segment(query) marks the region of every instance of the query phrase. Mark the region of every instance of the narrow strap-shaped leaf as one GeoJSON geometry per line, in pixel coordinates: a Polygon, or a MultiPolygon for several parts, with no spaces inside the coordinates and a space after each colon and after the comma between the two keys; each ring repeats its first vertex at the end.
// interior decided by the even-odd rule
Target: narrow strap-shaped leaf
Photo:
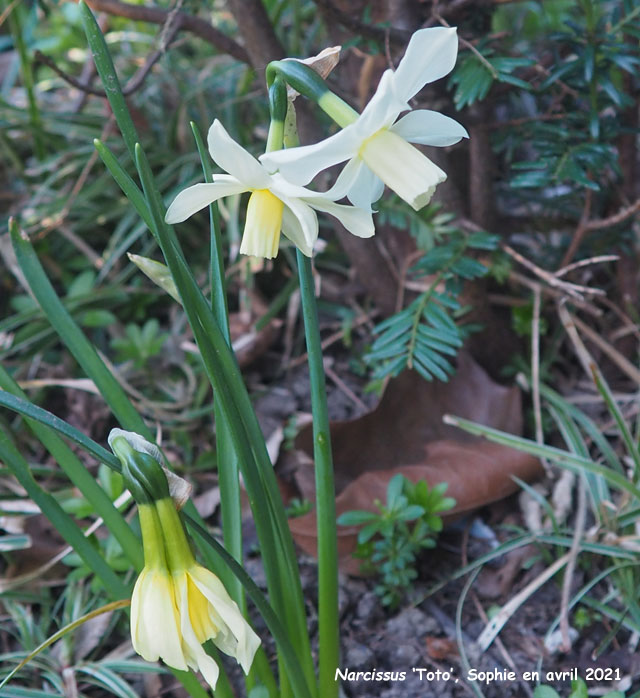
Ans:
{"type": "MultiPolygon", "coordinates": [[[[32,430],[71,481],[91,504],[97,513],[104,521],[106,526],[120,544],[124,553],[138,571],[142,569],[143,561],[140,542],[106,493],[76,455],[56,433],[36,420],[26,418],[27,423],[32,430]]],[[[0,388],[26,400],[27,396],[0,364],[0,388]]]]}
{"type": "Polygon", "coordinates": [[[610,483],[621,489],[625,490],[635,498],[640,500],[640,489],[618,472],[606,467],[599,465],[588,459],[560,449],[540,444],[524,438],[516,436],[457,417],[445,415],[442,420],[447,424],[456,426],[471,434],[483,436],[492,442],[504,445],[535,456],[548,459],[560,466],[581,474],[585,470],[601,476],[610,483]]]}
{"type": "Polygon", "coordinates": [[[84,371],[93,381],[123,428],[136,432],[149,439],[153,438],[149,430],[123,390],[59,299],[54,289],[46,275],[28,238],[22,234],[14,219],[10,224],[11,239],[19,265],[24,274],[35,297],[52,326],[84,371]]]}
{"type": "MultiPolygon", "coordinates": [[[[216,429],[216,444],[220,492],[223,538],[226,548],[236,560],[242,561],[242,537],[240,493],[237,457],[232,443],[226,416],[218,400],[214,398],[214,414],[216,429]]],[[[210,206],[210,256],[211,308],[218,326],[227,344],[231,346],[220,227],[220,221],[217,203],[213,202],[210,206]]],[[[192,121],[191,126],[201,161],[205,182],[212,182],[212,173],[208,154],[197,126],[192,121]]],[[[243,590],[236,578],[227,574],[223,578],[231,595],[243,607],[243,590]]]]}
{"type": "Polygon", "coordinates": [[[105,90],[106,95],[132,160],[135,159],[135,145],[139,139],[128,109],[114,65],[104,37],[96,20],[90,9],[83,0],[80,0],[79,7],[84,29],[89,45],[91,49],[97,70],[105,90]]]}
{"type": "Polygon", "coordinates": [[[152,230],[153,226],[152,219],[144,196],[134,181],[125,170],[110,149],[99,140],[95,138],[94,145],[103,162],[122,191],[150,230],[152,230]]]}
{"type": "Polygon", "coordinates": [[[82,432],[46,410],[37,406],[32,403],[5,390],[0,390],[0,405],[47,426],[76,443],[98,460],[117,472],[121,472],[121,466],[119,460],[110,452],[88,437],[82,432]]]}
{"type": "MultiPolygon", "coordinates": [[[[232,441],[226,415],[219,402],[214,397],[214,416],[216,428],[216,445],[220,494],[220,501],[223,537],[225,548],[237,561],[242,562],[242,519],[238,461],[232,441]]],[[[217,323],[228,345],[231,346],[226,285],[219,210],[217,202],[213,202],[209,207],[210,219],[210,262],[211,308],[217,323]]],[[[250,673],[246,680],[247,693],[255,683],[255,674],[259,674],[261,681],[270,687],[270,695],[276,695],[277,689],[274,676],[263,648],[260,646],[250,673]]],[[[231,596],[245,614],[247,609],[244,591],[237,577],[226,567],[221,568],[221,578],[231,596]]],[[[197,125],[191,121],[192,130],[201,162],[205,182],[212,183],[212,170],[209,155],[197,125]]]]}
{"type": "Polygon", "coordinates": [[[73,520],[62,508],[53,496],[44,491],[31,475],[28,464],[8,438],[4,431],[0,429],[0,458],[11,471],[33,501],[69,545],[71,545],[84,562],[102,581],[108,594],[115,599],[119,599],[129,596],[130,591],[101,555],[86,538],[73,520]]]}

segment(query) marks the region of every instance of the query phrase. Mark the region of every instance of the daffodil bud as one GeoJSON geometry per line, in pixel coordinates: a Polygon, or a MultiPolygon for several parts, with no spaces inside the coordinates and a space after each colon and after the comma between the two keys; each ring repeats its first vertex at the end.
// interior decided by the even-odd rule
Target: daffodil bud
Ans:
{"type": "Polygon", "coordinates": [[[139,503],[151,503],[164,498],[169,498],[169,488],[166,475],[160,463],[162,457],[158,448],[135,433],[113,428],[108,439],[109,445],[122,464],[124,480],[134,499],[139,503]]]}
{"type": "Polygon", "coordinates": [[[179,303],[182,303],[181,298],[169,269],[166,265],[149,258],[131,253],[127,253],[128,258],[150,279],[179,303]]]}

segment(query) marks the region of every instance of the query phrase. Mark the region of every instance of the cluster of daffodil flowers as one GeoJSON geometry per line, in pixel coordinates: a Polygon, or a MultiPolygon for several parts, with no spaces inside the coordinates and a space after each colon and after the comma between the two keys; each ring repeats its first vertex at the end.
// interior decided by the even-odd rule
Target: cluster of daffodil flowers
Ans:
{"type": "Polygon", "coordinates": [[[197,563],[192,551],[176,504],[170,494],[166,475],[161,465],[162,457],[157,447],[133,432],[113,429],[109,436],[109,445],[121,462],[125,482],[137,503],[144,550],[145,566],[135,584],[131,602],[131,636],[134,650],[148,661],[163,660],[167,665],[180,670],[197,669],[214,689],[220,672],[218,666],[201,645],[210,639],[223,652],[235,658],[248,674],[260,640],[245,619],[217,576],[197,563]]]}
{"type": "Polygon", "coordinates": [[[217,119],[209,129],[208,144],[211,157],[227,174],[213,175],[213,182],[194,185],[181,192],[167,210],[167,223],[179,223],[218,199],[244,192],[251,192],[240,251],[251,256],[271,258],[277,255],[281,231],[307,256],[311,256],[318,233],[317,210],[332,214],[350,232],[360,237],[373,236],[372,203],[380,198],[385,184],[417,211],[429,202],[437,185],[446,179],[446,174],[411,143],[447,147],[468,136],[466,130],[453,119],[432,110],[412,110],[409,102],[425,85],[447,75],[454,68],[458,46],[456,29],[439,27],[420,30],[413,35],[398,68],[385,70],[374,95],[360,115],[328,89],[324,81],[300,61],[291,60],[279,61],[270,66],[272,74],[279,74],[297,90],[314,100],[342,129],[318,144],[281,149],[281,143],[257,160],[230,137],[217,119]],[[323,194],[304,187],[323,170],[344,161],[348,161],[332,187],[323,194]],[[354,206],[335,203],[346,196],[354,206]]]}

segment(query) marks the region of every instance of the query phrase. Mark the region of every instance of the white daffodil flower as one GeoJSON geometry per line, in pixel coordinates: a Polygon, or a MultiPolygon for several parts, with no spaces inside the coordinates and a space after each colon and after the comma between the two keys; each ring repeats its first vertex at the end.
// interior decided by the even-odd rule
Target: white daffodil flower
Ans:
{"type": "Polygon", "coordinates": [[[292,184],[279,174],[273,175],[251,155],[232,139],[219,121],[215,120],[208,132],[208,145],[212,159],[229,174],[213,174],[213,182],[194,185],[179,193],[167,211],[166,221],[171,224],[181,222],[218,199],[247,191],[251,193],[248,205],[244,232],[240,249],[241,253],[257,257],[272,258],[277,255],[281,231],[307,256],[311,256],[314,244],[318,235],[318,221],[315,211],[322,211],[333,215],[353,234],[360,237],[371,237],[374,233],[374,225],[370,214],[347,205],[337,204],[323,193],[314,192],[297,185],[292,184]]]}
{"type": "MultiPolygon", "coordinates": [[[[450,146],[468,135],[464,127],[451,118],[431,110],[415,110],[398,119],[402,112],[410,109],[409,101],[427,84],[445,76],[453,69],[457,56],[458,42],[455,28],[428,28],[415,32],[396,70],[385,71],[374,95],[360,115],[336,134],[316,144],[266,153],[259,159],[271,172],[278,171],[288,179],[304,186],[322,170],[345,160],[349,161],[334,185],[325,195],[336,200],[346,195],[353,204],[368,211],[382,193],[385,183],[417,211],[429,202],[437,185],[446,179],[446,174],[410,143],[434,146],[450,146]]],[[[339,121],[345,122],[344,107],[339,121]]],[[[327,105],[332,101],[328,96],[327,105]]]]}

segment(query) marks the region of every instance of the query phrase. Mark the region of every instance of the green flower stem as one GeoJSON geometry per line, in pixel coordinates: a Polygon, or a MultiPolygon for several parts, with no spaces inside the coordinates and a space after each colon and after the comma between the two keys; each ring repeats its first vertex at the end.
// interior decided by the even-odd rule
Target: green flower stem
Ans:
{"type": "Polygon", "coordinates": [[[327,92],[318,102],[319,107],[342,128],[346,127],[357,120],[359,113],[333,92],[327,92]]]}
{"type": "MultiPolygon", "coordinates": [[[[52,429],[27,416],[26,421],[29,427],[53,457],[72,483],[91,504],[119,543],[124,553],[137,571],[142,570],[142,559],[140,543],[125,520],[106,493],[76,455],[52,429]]],[[[27,396],[0,364],[0,389],[26,400],[27,396]]]]}
{"type": "Polygon", "coordinates": [[[318,547],[319,588],[318,609],[319,637],[319,690],[322,698],[338,698],[339,685],[335,678],[335,672],[339,664],[339,631],[337,541],[334,477],[324,372],[311,260],[297,249],[297,258],[310,378],[313,425],[316,495],[316,512],[318,547]]]}
{"type": "Polygon", "coordinates": [[[186,570],[194,566],[196,562],[180,517],[171,498],[166,498],[155,501],[155,510],[157,514],[157,519],[161,528],[161,534],[164,541],[164,547],[169,568],[172,572],[186,570]]]}
{"type": "Polygon", "coordinates": [[[143,542],[145,563],[145,566],[156,569],[167,569],[167,561],[165,553],[165,546],[162,527],[157,513],[154,504],[150,503],[138,504],[138,512],[143,542]]]}
{"type": "Polygon", "coordinates": [[[266,146],[266,152],[282,149],[284,134],[284,124],[287,113],[288,100],[286,84],[280,76],[276,76],[274,81],[269,88],[269,102],[271,119],[269,129],[266,146]]]}
{"type": "Polygon", "coordinates": [[[358,112],[351,107],[343,100],[330,90],[325,81],[311,68],[305,64],[295,60],[283,60],[271,62],[266,68],[266,77],[269,88],[280,77],[294,89],[302,95],[317,103],[319,107],[333,119],[337,124],[343,128],[354,122],[359,116],[358,112]]]}

